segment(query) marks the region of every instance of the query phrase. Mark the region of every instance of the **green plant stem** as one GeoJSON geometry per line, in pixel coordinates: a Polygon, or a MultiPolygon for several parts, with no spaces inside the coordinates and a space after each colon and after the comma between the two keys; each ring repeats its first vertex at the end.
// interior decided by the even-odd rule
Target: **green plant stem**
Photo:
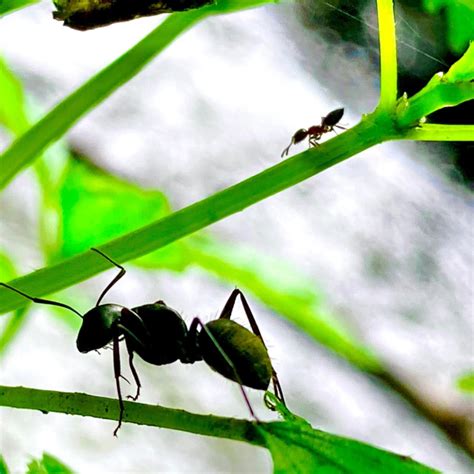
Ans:
{"type": "Polygon", "coordinates": [[[420,119],[438,110],[448,106],[454,106],[467,101],[474,99],[474,81],[445,82],[441,77],[438,81],[438,76],[434,77],[427,86],[408,100],[408,106],[398,114],[397,122],[397,126],[401,128],[408,127],[413,124],[417,124],[420,119]],[[437,84],[433,85],[436,80],[437,84]]]}
{"type": "Polygon", "coordinates": [[[406,140],[429,141],[474,141],[474,125],[453,125],[435,124],[429,123],[431,124],[423,124],[422,126],[410,129],[400,138],[406,140]]]}
{"type": "Polygon", "coordinates": [[[377,7],[379,31],[380,57],[380,77],[381,87],[380,98],[378,107],[387,112],[393,109],[397,99],[397,61],[396,38],[394,13],[392,0],[377,0],[377,7]]]}
{"type": "MultiPolygon", "coordinates": [[[[100,249],[118,262],[124,262],[144,255],[212,224],[226,217],[315,175],[382,141],[394,138],[391,123],[384,114],[372,114],[364,118],[358,125],[318,147],[308,150],[241,182],[155,222],[103,245],[100,249]]],[[[110,267],[109,263],[92,251],[88,251],[55,265],[42,269],[10,282],[12,286],[34,296],[40,296],[52,293],[84,280],[110,267]]],[[[27,300],[8,289],[0,287],[0,314],[26,304],[27,300]]]]}
{"type": "MultiPolygon", "coordinates": [[[[123,421],[140,425],[144,425],[164,428],[221,438],[247,442],[259,446],[265,446],[264,442],[255,427],[254,422],[243,420],[206,415],[193,414],[182,410],[172,409],[154,405],[150,405],[134,402],[124,401],[125,409],[123,421]]],[[[118,401],[114,399],[101,397],[78,393],[72,393],[17,387],[0,386],[0,406],[22,409],[38,410],[46,414],[50,412],[113,420],[116,425],[119,415],[118,401]]]]}

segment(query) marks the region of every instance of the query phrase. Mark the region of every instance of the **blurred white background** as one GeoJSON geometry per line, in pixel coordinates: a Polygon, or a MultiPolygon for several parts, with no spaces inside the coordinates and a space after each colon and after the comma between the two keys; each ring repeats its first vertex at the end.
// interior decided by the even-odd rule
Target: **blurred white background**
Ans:
{"type": "MultiPolygon", "coordinates": [[[[440,405],[468,410],[467,402],[454,386],[455,377],[472,366],[473,346],[472,307],[472,201],[466,190],[450,182],[424,155],[435,151],[409,142],[381,145],[210,228],[223,241],[238,243],[284,261],[306,274],[327,296],[331,309],[347,321],[383,358],[393,372],[440,405]]],[[[318,122],[321,116],[336,108],[346,107],[341,124],[351,126],[377,102],[377,79],[363,49],[342,43],[328,45],[300,26],[292,5],[278,5],[207,20],[181,37],[144,71],[74,127],[67,139],[99,165],[144,187],[164,190],[176,210],[276,164],[295,130],[318,122]]],[[[472,464],[438,429],[419,417],[405,401],[350,367],[250,298],[282,383],[290,409],[309,420],[314,427],[365,441],[412,457],[447,472],[472,473],[472,464]]],[[[124,424],[117,439],[112,437],[114,422],[1,408],[0,449],[13,472],[22,472],[29,458],[47,451],[79,472],[269,472],[272,464],[266,451],[237,443],[124,424]]],[[[45,111],[143,37],[161,21],[158,17],[81,33],[65,28],[52,19],[48,1],[0,20],[0,48],[12,69],[21,77],[36,106],[45,111]]],[[[32,308],[26,329],[1,363],[1,384],[115,396],[111,351],[83,356],[76,350],[74,337],[42,308],[32,308]]],[[[203,413],[249,417],[238,388],[201,364],[158,367],[136,362],[144,384],[141,401],[203,413]]],[[[197,314],[208,320],[218,314],[232,288],[195,269],[180,275],[142,272],[129,265],[127,277],[108,294],[108,301],[133,306],[161,298],[182,313],[188,322],[197,314]]],[[[31,173],[23,172],[1,196],[0,245],[15,257],[22,275],[44,265],[37,243],[37,189],[31,173]]],[[[92,304],[111,276],[109,272],[79,286],[90,297],[82,311],[92,304]]],[[[250,396],[261,417],[269,418],[258,392],[250,396]]]]}

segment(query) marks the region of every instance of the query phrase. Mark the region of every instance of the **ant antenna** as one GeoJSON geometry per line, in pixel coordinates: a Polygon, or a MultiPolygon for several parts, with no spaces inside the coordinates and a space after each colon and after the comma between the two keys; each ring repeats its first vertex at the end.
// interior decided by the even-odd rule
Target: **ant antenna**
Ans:
{"type": "Polygon", "coordinates": [[[104,253],[103,252],[96,248],[92,248],[90,249],[94,251],[103,257],[115,266],[120,269],[120,271],[118,275],[111,281],[103,291],[99,297],[96,304],[96,308],[100,303],[103,298],[110,289],[126,274],[126,272],[125,268],[113,260],[104,253]]]}
{"type": "Polygon", "coordinates": [[[79,312],[70,306],[66,304],[50,300],[32,297],[17,289],[4,283],[0,282],[0,286],[3,286],[19,294],[35,303],[62,307],[68,309],[76,314],[81,318],[84,318],[79,312]]]}

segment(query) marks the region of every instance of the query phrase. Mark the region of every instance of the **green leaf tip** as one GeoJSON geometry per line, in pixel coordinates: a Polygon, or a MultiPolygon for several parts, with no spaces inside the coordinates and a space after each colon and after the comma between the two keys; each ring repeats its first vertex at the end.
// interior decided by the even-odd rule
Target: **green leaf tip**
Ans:
{"type": "Polygon", "coordinates": [[[445,79],[447,79],[451,82],[463,81],[467,81],[474,82],[474,41],[471,41],[466,51],[461,58],[450,67],[449,71],[445,74],[445,79]]]}
{"type": "Polygon", "coordinates": [[[45,452],[41,459],[32,459],[28,465],[27,474],[73,474],[72,470],[58,459],[55,457],[45,452]]]}
{"type": "Polygon", "coordinates": [[[295,415],[279,402],[273,394],[266,392],[265,398],[282,416],[286,421],[256,424],[256,428],[270,451],[274,462],[274,473],[280,474],[293,473],[303,474],[310,473],[347,473],[362,474],[380,472],[395,474],[430,474],[438,472],[413,460],[409,457],[389,452],[352,439],[342,437],[314,429],[307,421],[295,415]]]}

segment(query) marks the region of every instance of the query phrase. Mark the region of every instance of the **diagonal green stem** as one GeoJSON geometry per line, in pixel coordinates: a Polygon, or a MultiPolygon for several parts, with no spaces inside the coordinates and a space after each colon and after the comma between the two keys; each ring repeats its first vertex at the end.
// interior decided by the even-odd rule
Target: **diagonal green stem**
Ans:
{"type": "MultiPolygon", "coordinates": [[[[292,186],[382,141],[393,137],[389,123],[384,123],[374,115],[370,115],[356,126],[319,147],[304,152],[239,183],[144,227],[114,240],[100,247],[102,251],[118,262],[123,262],[144,255],[212,224],[268,197],[292,186]]],[[[95,252],[88,251],[57,264],[40,270],[10,282],[12,286],[36,297],[52,293],[84,280],[110,267],[109,263],[102,258],[98,258],[95,252]]],[[[26,299],[5,288],[0,288],[0,314],[26,304],[26,299]]]]}

